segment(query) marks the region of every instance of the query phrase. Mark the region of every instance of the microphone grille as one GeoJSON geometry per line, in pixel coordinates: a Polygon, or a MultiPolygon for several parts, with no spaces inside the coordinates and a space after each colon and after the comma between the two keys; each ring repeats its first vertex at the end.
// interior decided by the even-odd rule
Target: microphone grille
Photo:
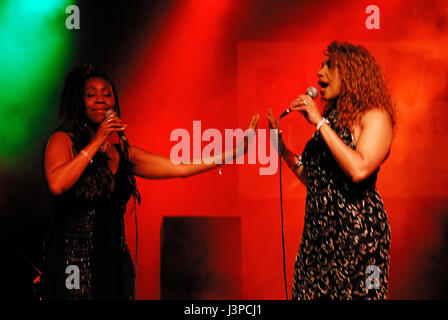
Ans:
{"type": "Polygon", "coordinates": [[[108,109],[107,111],[106,109],[105,116],[106,118],[115,114],[115,113],[112,109],[108,109]]]}
{"type": "Polygon", "coordinates": [[[317,97],[318,95],[318,90],[314,87],[309,87],[306,92],[306,94],[312,97],[313,99],[317,97]]]}
{"type": "Polygon", "coordinates": [[[104,119],[105,119],[111,116],[116,115],[116,112],[114,110],[110,109],[106,110],[106,111],[104,115],[104,119]]]}

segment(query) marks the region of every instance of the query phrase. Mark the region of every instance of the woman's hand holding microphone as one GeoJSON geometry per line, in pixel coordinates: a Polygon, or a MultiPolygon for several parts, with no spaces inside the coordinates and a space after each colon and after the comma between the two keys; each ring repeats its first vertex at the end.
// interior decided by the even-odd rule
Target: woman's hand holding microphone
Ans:
{"type": "Polygon", "coordinates": [[[115,132],[122,132],[126,129],[127,125],[123,123],[123,122],[118,116],[115,112],[107,111],[105,115],[105,119],[101,122],[95,135],[91,141],[100,146],[107,142],[109,136],[115,132]]]}

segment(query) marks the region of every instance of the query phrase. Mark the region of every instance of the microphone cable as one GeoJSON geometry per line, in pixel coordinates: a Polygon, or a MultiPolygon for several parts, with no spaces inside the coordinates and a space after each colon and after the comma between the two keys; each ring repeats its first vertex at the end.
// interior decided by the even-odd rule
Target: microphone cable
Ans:
{"type": "Polygon", "coordinates": [[[282,161],[280,153],[280,121],[281,117],[279,117],[277,127],[277,136],[278,140],[277,145],[277,151],[279,155],[279,176],[280,196],[281,218],[281,222],[282,244],[283,266],[284,279],[284,283],[286,296],[286,300],[288,300],[288,293],[286,275],[285,251],[284,222],[283,208],[282,189],[282,161]]]}
{"type": "MultiPolygon", "coordinates": [[[[277,136],[278,138],[277,149],[279,156],[279,177],[280,195],[281,217],[282,244],[283,256],[283,265],[284,279],[286,295],[286,300],[288,300],[288,294],[286,276],[285,253],[284,227],[283,205],[282,188],[282,164],[280,152],[280,122],[281,118],[292,111],[289,107],[284,113],[280,115],[277,124],[277,136]]],[[[310,87],[306,89],[306,94],[312,98],[316,98],[318,94],[318,90],[314,87],[310,87]]]]}

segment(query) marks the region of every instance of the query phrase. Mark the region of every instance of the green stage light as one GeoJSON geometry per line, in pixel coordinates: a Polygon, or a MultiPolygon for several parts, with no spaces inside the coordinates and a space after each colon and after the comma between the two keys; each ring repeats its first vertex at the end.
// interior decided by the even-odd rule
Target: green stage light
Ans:
{"type": "Polygon", "coordinates": [[[0,7],[0,59],[0,74],[2,78],[0,82],[0,162],[6,162],[13,163],[16,158],[31,146],[35,137],[48,125],[48,120],[55,107],[48,104],[52,100],[51,96],[61,80],[63,69],[69,57],[72,46],[73,31],[66,29],[65,24],[66,15],[65,8],[74,2],[66,0],[51,0],[43,1],[21,0],[3,1],[0,7]]]}
{"type": "Polygon", "coordinates": [[[64,10],[66,6],[70,4],[69,1],[59,0],[41,0],[37,1],[33,0],[17,0],[19,1],[14,0],[14,5],[17,9],[26,14],[44,15],[51,14],[59,10],[64,10]]]}

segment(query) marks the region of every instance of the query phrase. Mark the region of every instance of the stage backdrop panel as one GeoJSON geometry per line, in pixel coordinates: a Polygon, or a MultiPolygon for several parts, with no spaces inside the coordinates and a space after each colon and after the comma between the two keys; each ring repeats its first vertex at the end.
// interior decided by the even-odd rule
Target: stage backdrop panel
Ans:
{"type": "Polygon", "coordinates": [[[161,299],[241,299],[241,217],[164,217],[162,222],[161,239],[161,299]]]}
{"type": "MultiPolygon", "coordinates": [[[[387,161],[380,168],[378,187],[381,194],[388,197],[446,197],[448,193],[446,186],[448,179],[448,167],[445,162],[448,155],[448,125],[447,118],[448,95],[446,89],[447,82],[444,77],[441,78],[437,69],[443,59],[442,55],[426,49],[435,45],[427,40],[417,41],[363,41],[362,44],[371,52],[382,68],[387,79],[397,108],[397,126],[391,152],[387,161]]],[[[245,123],[248,114],[259,112],[264,113],[271,107],[276,116],[282,113],[296,96],[305,92],[307,87],[312,86],[319,88],[317,81],[317,73],[320,68],[328,42],[316,41],[317,42],[239,42],[238,47],[238,123],[245,123]]],[[[253,178],[258,172],[258,166],[238,166],[238,190],[241,197],[249,199],[278,199],[278,186],[272,176],[260,176],[257,181],[253,178]]],[[[293,152],[301,154],[307,142],[311,137],[315,130],[299,113],[293,113],[282,119],[281,125],[285,142],[293,152]]],[[[285,169],[284,195],[285,199],[294,199],[298,193],[304,195],[305,191],[293,174],[285,169]]],[[[317,98],[318,105],[322,107],[321,100],[317,98]]]]}

